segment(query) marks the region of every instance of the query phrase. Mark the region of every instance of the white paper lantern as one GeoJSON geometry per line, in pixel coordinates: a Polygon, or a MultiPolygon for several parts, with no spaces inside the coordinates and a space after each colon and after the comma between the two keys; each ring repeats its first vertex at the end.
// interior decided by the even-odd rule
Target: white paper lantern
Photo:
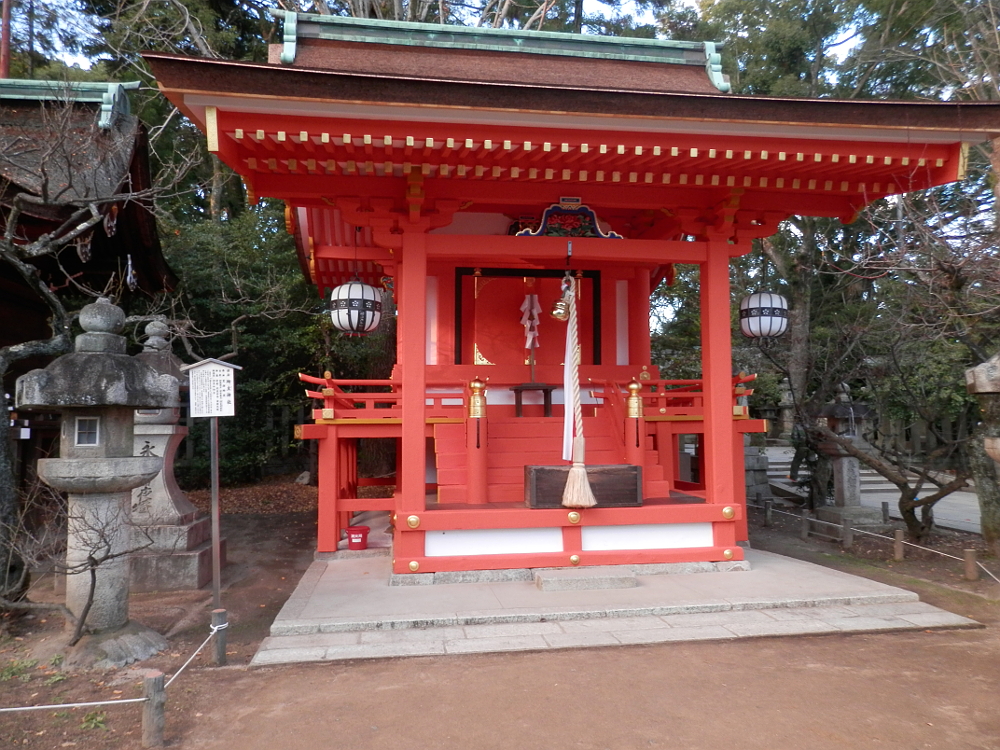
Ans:
{"type": "Polygon", "coordinates": [[[350,335],[364,335],[376,329],[380,322],[382,307],[381,291],[356,279],[332,289],[329,304],[329,309],[334,327],[350,335]]]}
{"type": "Polygon", "coordinates": [[[741,332],[747,337],[757,339],[769,339],[779,337],[786,331],[788,323],[788,305],[786,299],[779,295],[770,293],[756,293],[748,296],[741,301],[739,315],[741,332]]]}

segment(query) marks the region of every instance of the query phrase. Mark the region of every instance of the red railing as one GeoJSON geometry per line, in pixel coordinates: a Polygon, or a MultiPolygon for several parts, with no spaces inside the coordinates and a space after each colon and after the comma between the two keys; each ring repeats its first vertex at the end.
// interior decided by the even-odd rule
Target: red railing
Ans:
{"type": "MultiPolygon", "coordinates": [[[[402,415],[401,401],[402,389],[399,380],[358,380],[323,378],[300,374],[300,381],[323,387],[318,391],[306,389],[307,396],[323,401],[323,406],[313,410],[313,418],[317,420],[340,419],[399,419],[402,415]]],[[[465,384],[449,382],[428,382],[425,394],[428,418],[461,418],[465,416],[469,389],[465,384]]]]}

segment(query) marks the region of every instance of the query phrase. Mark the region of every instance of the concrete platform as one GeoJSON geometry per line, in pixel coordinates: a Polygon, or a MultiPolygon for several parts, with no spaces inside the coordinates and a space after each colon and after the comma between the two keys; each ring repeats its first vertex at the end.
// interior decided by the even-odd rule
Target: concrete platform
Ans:
{"type": "Polygon", "coordinates": [[[390,587],[390,557],[384,556],[314,561],[272,625],[271,631],[252,660],[253,665],[450,654],[553,649],[694,640],[722,640],[751,637],[973,627],[979,623],[923,603],[911,592],[771,553],[747,549],[750,570],[653,575],[639,568],[630,571],[638,584],[633,588],[540,590],[533,580],[480,582],[390,587]]]}

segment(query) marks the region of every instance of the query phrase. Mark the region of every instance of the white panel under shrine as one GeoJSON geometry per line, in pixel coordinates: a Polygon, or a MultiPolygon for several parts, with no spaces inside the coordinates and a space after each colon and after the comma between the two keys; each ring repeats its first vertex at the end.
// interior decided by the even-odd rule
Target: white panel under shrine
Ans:
{"type": "Polygon", "coordinates": [[[618,526],[582,526],[582,551],[664,549],[699,548],[714,546],[712,523],[698,523],[626,525],[618,526]]]}
{"type": "Polygon", "coordinates": [[[490,529],[427,531],[425,535],[425,557],[464,556],[563,552],[562,532],[560,528],[525,528],[523,529],[490,529]]]}

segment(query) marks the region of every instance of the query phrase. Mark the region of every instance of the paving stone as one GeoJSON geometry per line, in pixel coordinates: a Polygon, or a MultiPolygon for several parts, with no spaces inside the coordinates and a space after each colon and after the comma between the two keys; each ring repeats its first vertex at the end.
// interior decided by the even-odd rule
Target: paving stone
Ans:
{"type": "Polygon", "coordinates": [[[515,651],[536,650],[546,650],[549,646],[542,635],[527,635],[515,636],[506,637],[458,639],[445,641],[445,652],[450,653],[481,653],[515,651]]]}
{"type": "Polygon", "coordinates": [[[777,622],[762,612],[754,610],[731,610],[722,612],[708,613],[697,613],[673,615],[667,615],[660,618],[667,624],[673,627],[697,627],[715,625],[726,625],[732,623],[768,623],[773,625],[777,622]]]}
{"type": "Polygon", "coordinates": [[[251,661],[251,665],[257,666],[262,665],[289,663],[314,662],[324,660],[327,651],[327,647],[311,647],[309,648],[290,648],[267,650],[259,650],[251,661]]]}
{"type": "Polygon", "coordinates": [[[334,646],[358,644],[361,640],[361,632],[336,632],[334,633],[316,633],[307,635],[273,636],[265,639],[262,643],[260,648],[264,650],[276,650],[296,648],[329,647],[334,646]]]}
{"type": "Polygon", "coordinates": [[[629,644],[633,645],[655,643],[682,641],[713,640],[729,640],[737,638],[734,633],[721,626],[689,627],[680,627],[674,628],[669,626],[659,629],[614,631],[613,635],[623,644],[629,644]]]}
{"type": "Polygon", "coordinates": [[[464,628],[456,626],[449,626],[445,627],[423,628],[412,628],[404,630],[376,631],[366,631],[358,634],[360,644],[382,644],[402,641],[411,642],[439,640],[443,641],[452,638],[461,638],[465,636],[464,628]]]}
{"type": "Polygon", "coordinates": [[[970,619],[949,612],[938,610],[939,611],[916,614],[902,614],[898,616],[901,619],[912,623],[921,627],[958,627],[979,628],[984,627],[979,623],[970,619]]]}
{"type": "Polygon", "coordinates": [[[559,623],[563,631],[568,633],[607,632],[628,629],[641,630],[659,628],[664,628],[665,622],[659,617],[651,616],[649,617],[607,618],[594,618],[583,620],[563,621],[559,623]]]}
{"type": "Polygon", "coordinates": [[[563,633],[559,623],[555,622],[538,622],[536,623],[513,623],[482,625],[471,625],[464,628],[465,637],[469,639],[476,639],[517,636],[563,633]]]}
{"type": "Polygon", "coordinates": [[[843,618],[857,616],[857,613],[846,607],[799,607],[797,608],[781,608],[762,610],[756,610],[775,620],[795,621],[805,619],[827,619],[831,617],[843,618]]]}
{"type": "Polygon", "coordinates": [[[849,606],[849,609],[860,615],[877,617],[886,616],[917,614],[939,611],[931,605],[918,601],[904,602],[860,605],[849,606]]]}
{"type": "Polygon", "coordinates": [[[380,644],[362,644],[353,646],[332,647],[326,650],[325,660],[332,661],[355,659],[368,659],[389,658],[407,656],[433,656],[446,654],[443,639],[439,641],[428,640],[395,642],[380,644]]]}
{"type": "Polygon", "coordinates": [[[800,620],[796,621],[785,621],[730,623],[723,627],[740,637],[753,637],[787,635],[798,635],[837,632],[837,628],[824,620],[800,620]]]}
{"type": "Polygon", "coordinates": [[[839,619],[831,618],[825,621],[834,627],[846,632],[855,631],[868,631],[913,629],[917,626],[905,620],[895,617],[866,617],[858,616],[856,617],[839,619]]]}
{"type": "Polygon", "coordinates": [[[551,648],[576,648],[621,645],[621,641],[609,632],[576,632],[570,633],[547,634],[543,637],[551,648]]]}

